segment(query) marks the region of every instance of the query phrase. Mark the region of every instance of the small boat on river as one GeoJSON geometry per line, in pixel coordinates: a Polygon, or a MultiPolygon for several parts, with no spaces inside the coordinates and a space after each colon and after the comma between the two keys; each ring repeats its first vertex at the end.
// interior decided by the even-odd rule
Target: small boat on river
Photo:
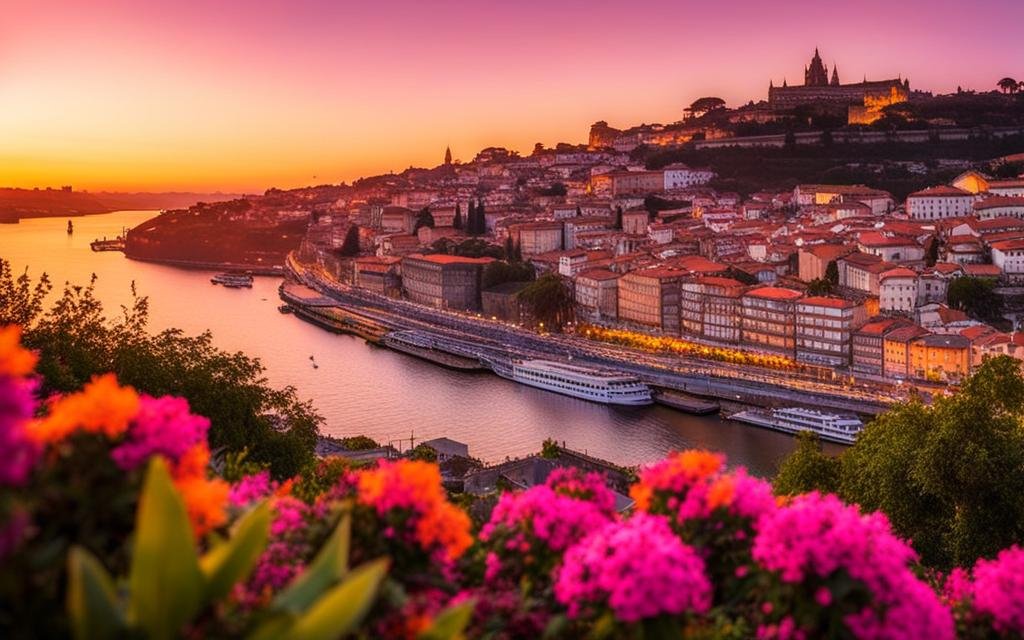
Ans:
{"type": "Polygon", "coordinates": [[[228,288],[251,288],[253,285],[253,277],[250,273],[240,272],[228,272],[215,275],[211,279],[211,283],[223,285],[228,288]]]}

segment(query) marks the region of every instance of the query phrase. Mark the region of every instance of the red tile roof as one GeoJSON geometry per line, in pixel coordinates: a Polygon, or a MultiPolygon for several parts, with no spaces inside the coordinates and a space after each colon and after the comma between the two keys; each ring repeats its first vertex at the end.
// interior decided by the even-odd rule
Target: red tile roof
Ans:
{"type": "Polygon", "coordinates": [[[780,300],[794,300],[801,297],[804,294],[795,290],[777,287],[766,286],[748,291],[745,295],[747,296],[780,300]]]}

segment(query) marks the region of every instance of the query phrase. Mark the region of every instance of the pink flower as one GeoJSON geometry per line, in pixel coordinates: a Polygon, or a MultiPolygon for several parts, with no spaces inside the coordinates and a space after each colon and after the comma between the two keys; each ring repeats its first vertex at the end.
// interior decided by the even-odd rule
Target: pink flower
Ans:
{"type": "Polygon", "coordinates": [[[229,502],[236,507],[245,507],[270,495],[276,488],[276,483],[271,481],[269,471],[265,470],[246,476],[233,485],[229,497],[229,502]]]}
{"type": "Polygon", "coordinates": [[[974,607],[977,612],[991,616],[996,631],[1015,635],[1024,634],[1024,550],[1016,545],[1002,551],[992,560],[979,560],[974,569],[974,583],[971,592],[974,607]]]}
{"type": "Polygon", "coordinates": [[[555,582],[555,595],[558,601],[567,606],[569,617],[579,617],[592,608],[608,606],[619,621],[634,622],[664,614],[705,613],[711,606],[711,585],[704,572],[704,563],[696,552],[678,539],[665,518],[641,513],[626,521],[609,523],[594,532],[567,552],[555,582]]]}
{"type": "Polygon", "coordinates": [[[35,380],[0,375],[0,451],[3,451],[3,464],[0,464],[0,485],[17,486],[24,484],[35,465],[40,452],[39,447],[34,440],[28,438],[24,429],[24,423],[32,417],[36,406],[34,395],[36,384],[35,380]]]}
{"type": "MultiPolygon", "coordinates": [[[[892,533],[887,519],[881,514],[862,515],[855,506],[846,506],[836,496],[811,493],[796,498],[790,505],[767,516],[761,521],[753,549],[753,558],[767,569],[776,573],[782,582],[798,585],[807,589],[803,596],[825,607],[817,591],[823,580],[843,573],[860,585],[870,599],[860,610],[846,616],[843,621],[855,637],[863,639],[920,638],[951,639],[953,635],[952,615],[929,587],[914,576],[908,565],[917,559],[914,550],[892,533]]],[[[782,610],[792,610],[799,602],[782,602],[782,610]]]]}
{"type": "Polygon", "coordinates": [[[190,413],[188,402],[182,398],[167,396],[156,398],[142,394],[138,412],[129,428],[126,439],[122,444],[112,450],[111,456],[121,469],[130,470],[142,466],[152,455],[162,455],[174,464],[195,444],[205,441],[210,422],[207,418],[190,413]]]}

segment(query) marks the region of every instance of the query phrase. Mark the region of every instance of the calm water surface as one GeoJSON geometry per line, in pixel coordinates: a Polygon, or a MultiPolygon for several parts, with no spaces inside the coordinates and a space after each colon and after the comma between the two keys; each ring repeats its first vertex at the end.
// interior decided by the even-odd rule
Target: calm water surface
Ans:
{"type": "Polygon", "coordinates": [[[97,293],[111,316],[130,300],[130,285],[134,280],[139,294],[149,296],[152,330],[177,327],[192,335],[210,329],[218,346],[258,357],[266,366],[268,379],[276,386],[293,385],[303,399],[311,399],[326,421],[324,432],[338,436],[364,434],[383,442],[415,436],[417,440],[446,436],[469,444],[471,454],[490,463],[538,451],[544,438],[553,437],[571,447],[624,465],[656,460],[673,450],[693,446],[725,452],[732,463],[746,465],[754,474],[773,474],[779,459],[792,449],[793,439],[784,435],[711,417],[692,417],[660,406],[624,409],[612,408],[529,388],[490,375],[453,372],[346,336],[334,335],[278,311],[277,278],[257,277],[252,289],[233,290],[211,285],[207,271],[192,271],[128,260],[119,252],[94,253],[88,243],[97,237],[112,237],[156,214],[152,212],[118,212],[74,219],[75,234],[66,235],[66,218],[26,220],[14,225],[0,225],[0,256],[10,261],[17,272],[27,267],[32,276],[47,272],[58,289],[65,281],[84,285],[92,274],[98,275],[97,293]],[[309,356],[314,354],[319,368],[313,369],[309,356]]]}

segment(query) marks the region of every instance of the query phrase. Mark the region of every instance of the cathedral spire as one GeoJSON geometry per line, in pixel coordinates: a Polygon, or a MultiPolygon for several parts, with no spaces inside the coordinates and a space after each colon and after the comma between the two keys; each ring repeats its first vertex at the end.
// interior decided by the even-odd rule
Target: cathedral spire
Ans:
{"type": "Polygon", "coordinates": [[[448,146],[445,153],[444,160],[444,165],[452,165],[452,154],[449,146],[448,146]]]}
{"type": "Polygon", "coordinates": [[[840,86],[840,82],[838,74],[838,69],[837,64],[834,63],[832,73],[830,85],[835,86],[840,86]]]}

